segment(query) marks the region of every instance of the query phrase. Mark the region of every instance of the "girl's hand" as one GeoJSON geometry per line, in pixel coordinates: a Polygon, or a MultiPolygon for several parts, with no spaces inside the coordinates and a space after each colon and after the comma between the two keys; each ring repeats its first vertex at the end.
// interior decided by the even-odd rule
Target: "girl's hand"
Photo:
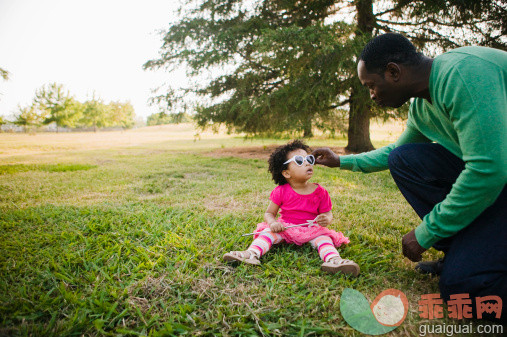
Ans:
{"type": "Polygon", "coordinates": [[[281,223],[276,221],[274,222],[273,222],[269,225],[272,232],[276,233],[280,232],[285,231],[285,226],[281,223]]]}
{"type": "Polygon", "coordinates": [[[331,224],[332,218],[332,216],[324,214],[320,214],[315,218],[315,222],[319,225],[323,227],[326,227],[331,224]]]}

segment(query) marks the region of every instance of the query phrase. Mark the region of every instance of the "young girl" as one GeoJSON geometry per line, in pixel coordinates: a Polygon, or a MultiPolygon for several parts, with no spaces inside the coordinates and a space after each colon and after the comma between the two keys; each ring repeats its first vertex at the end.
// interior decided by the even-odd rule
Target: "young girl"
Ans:
{"type": "Polygon", "coordinates": [[[259,266],[261,256],[268,252],[272,245],[282,242],[293,243],[299,245],[308,242],[318,250],[320,256],[324,262],[321,267],[324,271],[333,273],[340,272],[357,276],[360,270],[359,266],[351,260],[342,259],[335,247],[349,243],[349,239],[341,233],[327,228],[332,222],[332,205],[328,192],[318,184],[308,182],[313,174],[313,166],[316,160],[312,155],[308,155],[310,148],[300,140],[295,140],[285,145],[277,148],[271,155],[269,159],[269,170],[275,183],[279,185],[272,192],[270,197],[271,201],[264,215],[265,222],[258,224],[253,242],[246,251],[233,251],[224,255],[224,261],[238,261],[259,266]],[[315,225],[285,228],[290,225],[307,223],[314,220],[315,225]],[[275,218],[280,209],[280,218],[275,218]]]}

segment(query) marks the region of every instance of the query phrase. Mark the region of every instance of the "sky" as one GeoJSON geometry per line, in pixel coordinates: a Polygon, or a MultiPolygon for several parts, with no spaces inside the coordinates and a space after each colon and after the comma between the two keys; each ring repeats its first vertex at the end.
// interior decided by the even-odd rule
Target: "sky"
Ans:
{"type": "Polygon", "coordinates": [[[53,82],[62,84],[69,93],[82,102],[94,96],[101,98],[107,103],[111,101],[130,101],[134,107],[136,115],[145,119],[150,114],[158,112],[158,107],[148,105],[148,98],[153,96],[151,90],[165,83],[185,81],[184,71],[172,74],[162,71],[143,71],[142,66],[146,61],[156,58],[162,44],[160,30],[166,30],[174,19],[179,0],[0,0],[0,67],[10,73],[8,82],[0,79],[0,115],[9,118],[17,111],[18,105],[25,106],[29,105],[34,97],[36,89],[53,82]]]}

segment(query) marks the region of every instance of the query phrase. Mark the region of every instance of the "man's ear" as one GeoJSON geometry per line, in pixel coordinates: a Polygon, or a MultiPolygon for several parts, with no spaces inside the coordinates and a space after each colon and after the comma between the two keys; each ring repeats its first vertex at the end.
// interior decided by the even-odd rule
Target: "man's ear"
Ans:
{"type": "Polygon", "coordinates": [[[393,62],[391,62],[387,64],[387,65],[385,73],[385,76],[391,79],[391,81],[396,82],[397,82],[400,80],[401,72],[402,71],[399,65],[393,62]]]}
{"type": "Polygon", "coordinates": [[[284,178],[289,179],[291,177],[289,172],[287,171],[289,170],[284,170],[283,169],[282,174],[284,177],[284,178]]]}

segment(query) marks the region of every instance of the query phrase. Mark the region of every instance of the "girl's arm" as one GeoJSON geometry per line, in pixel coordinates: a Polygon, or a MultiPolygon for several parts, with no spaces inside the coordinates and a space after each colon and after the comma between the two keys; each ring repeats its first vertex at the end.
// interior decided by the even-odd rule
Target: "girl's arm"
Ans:
{"type": "Polygon", "coordinates": [[[270,230],[275,233],[280,232],[285,230],[285,227],[281,223],[276,220],[276,216],[278,212],[279,208],[279,206],[273,202],[271,200],[270,203],[264,215],[264,219],[269,226],[270,226],[270,230]]]}
{"type": "Polygon", "coordinates": [[[332,211],[327,211],[329,212],[322,213],[317,216],[315,220],[317,224],[323,227],[326,227],[331,224],[331,223],[333,219],[332,211]]]}

